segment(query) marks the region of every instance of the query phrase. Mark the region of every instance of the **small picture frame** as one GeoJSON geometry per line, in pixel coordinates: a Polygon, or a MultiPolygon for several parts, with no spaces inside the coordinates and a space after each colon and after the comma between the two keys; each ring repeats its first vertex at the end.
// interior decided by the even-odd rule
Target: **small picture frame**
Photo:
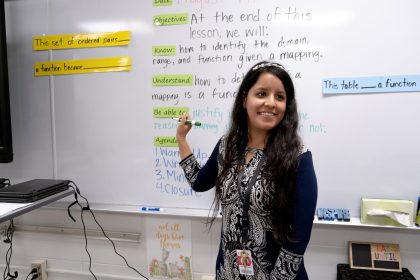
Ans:
{"type": "Polygon", "coordinates": [[[349,260],[350,268],[361,269],[376,270],[393,271],[398,272],[402,272],[402,268],[400,251],[399,244],[383,243],[361,242],[353,241],[349,241],[349,260]]]}

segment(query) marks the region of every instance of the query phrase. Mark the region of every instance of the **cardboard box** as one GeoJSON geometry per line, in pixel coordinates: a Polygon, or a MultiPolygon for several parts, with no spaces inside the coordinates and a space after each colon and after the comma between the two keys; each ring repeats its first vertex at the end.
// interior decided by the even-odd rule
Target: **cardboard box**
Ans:
{"type": "Polygon", "coordinates": [[[396,226],[400,227],[413,226],[414,220],[414,204],[412,201],[406,200],[378,199],[362,198],[361,203],[361,224],[370,224],[388,226],[396,226]],[[400,218],[400,221],[405,220],[407,224],[404,225],[397,221],[396,217],[400,218]]]}

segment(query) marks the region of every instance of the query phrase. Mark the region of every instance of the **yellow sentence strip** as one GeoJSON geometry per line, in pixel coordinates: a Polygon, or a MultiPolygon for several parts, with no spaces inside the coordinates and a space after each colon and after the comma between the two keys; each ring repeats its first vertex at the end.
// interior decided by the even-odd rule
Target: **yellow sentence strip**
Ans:
{"type": "Polygon", "coordinates": [[[64,34],[60,35],[40,36],[33,36],[33,50],[67,49],[72,48],[81,48],[104,47],[119,46],[128,45],[130,42],[130,31],[120,31],[116,32],[104,32],[100,33],[80,34],[64,34]]]}
{"type": "Polygon", "coordinates": [[[74,74],[93,73],[106,72],[131,71],[131,57],[127,56],[122,57],[102,58],[89,59],[75,60],[67,60],[48,62],[35,62],[34,68],[35,76],[59,75],[74,74]]]}

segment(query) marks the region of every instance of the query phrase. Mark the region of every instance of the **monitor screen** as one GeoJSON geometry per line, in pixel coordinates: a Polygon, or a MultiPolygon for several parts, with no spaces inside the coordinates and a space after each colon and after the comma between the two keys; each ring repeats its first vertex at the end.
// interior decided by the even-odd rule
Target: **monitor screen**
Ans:
{"type": "Polygon", "coordinates": [[[4,1],[0,1],[0,163],[5,163],[13,161],[12,138],[10,110],[9,90],[8,75],[7,52],[6,37],[5,22],[5,18],[4,1]]]}

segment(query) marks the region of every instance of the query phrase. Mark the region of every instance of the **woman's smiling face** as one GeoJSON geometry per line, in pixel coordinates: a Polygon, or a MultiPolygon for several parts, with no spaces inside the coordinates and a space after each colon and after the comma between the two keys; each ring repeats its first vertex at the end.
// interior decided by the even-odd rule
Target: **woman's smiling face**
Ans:
{"type": "Polygon", "coordinates": [[[257,81],[250,89],[244,100],[244,108],[246,109],[248,118],[248,129],[249,133],[268,133],[281,122],[285,114],[287,97],[282,81],[276,76],[270,73],[266,72],[260,75],[257,81]]]}

